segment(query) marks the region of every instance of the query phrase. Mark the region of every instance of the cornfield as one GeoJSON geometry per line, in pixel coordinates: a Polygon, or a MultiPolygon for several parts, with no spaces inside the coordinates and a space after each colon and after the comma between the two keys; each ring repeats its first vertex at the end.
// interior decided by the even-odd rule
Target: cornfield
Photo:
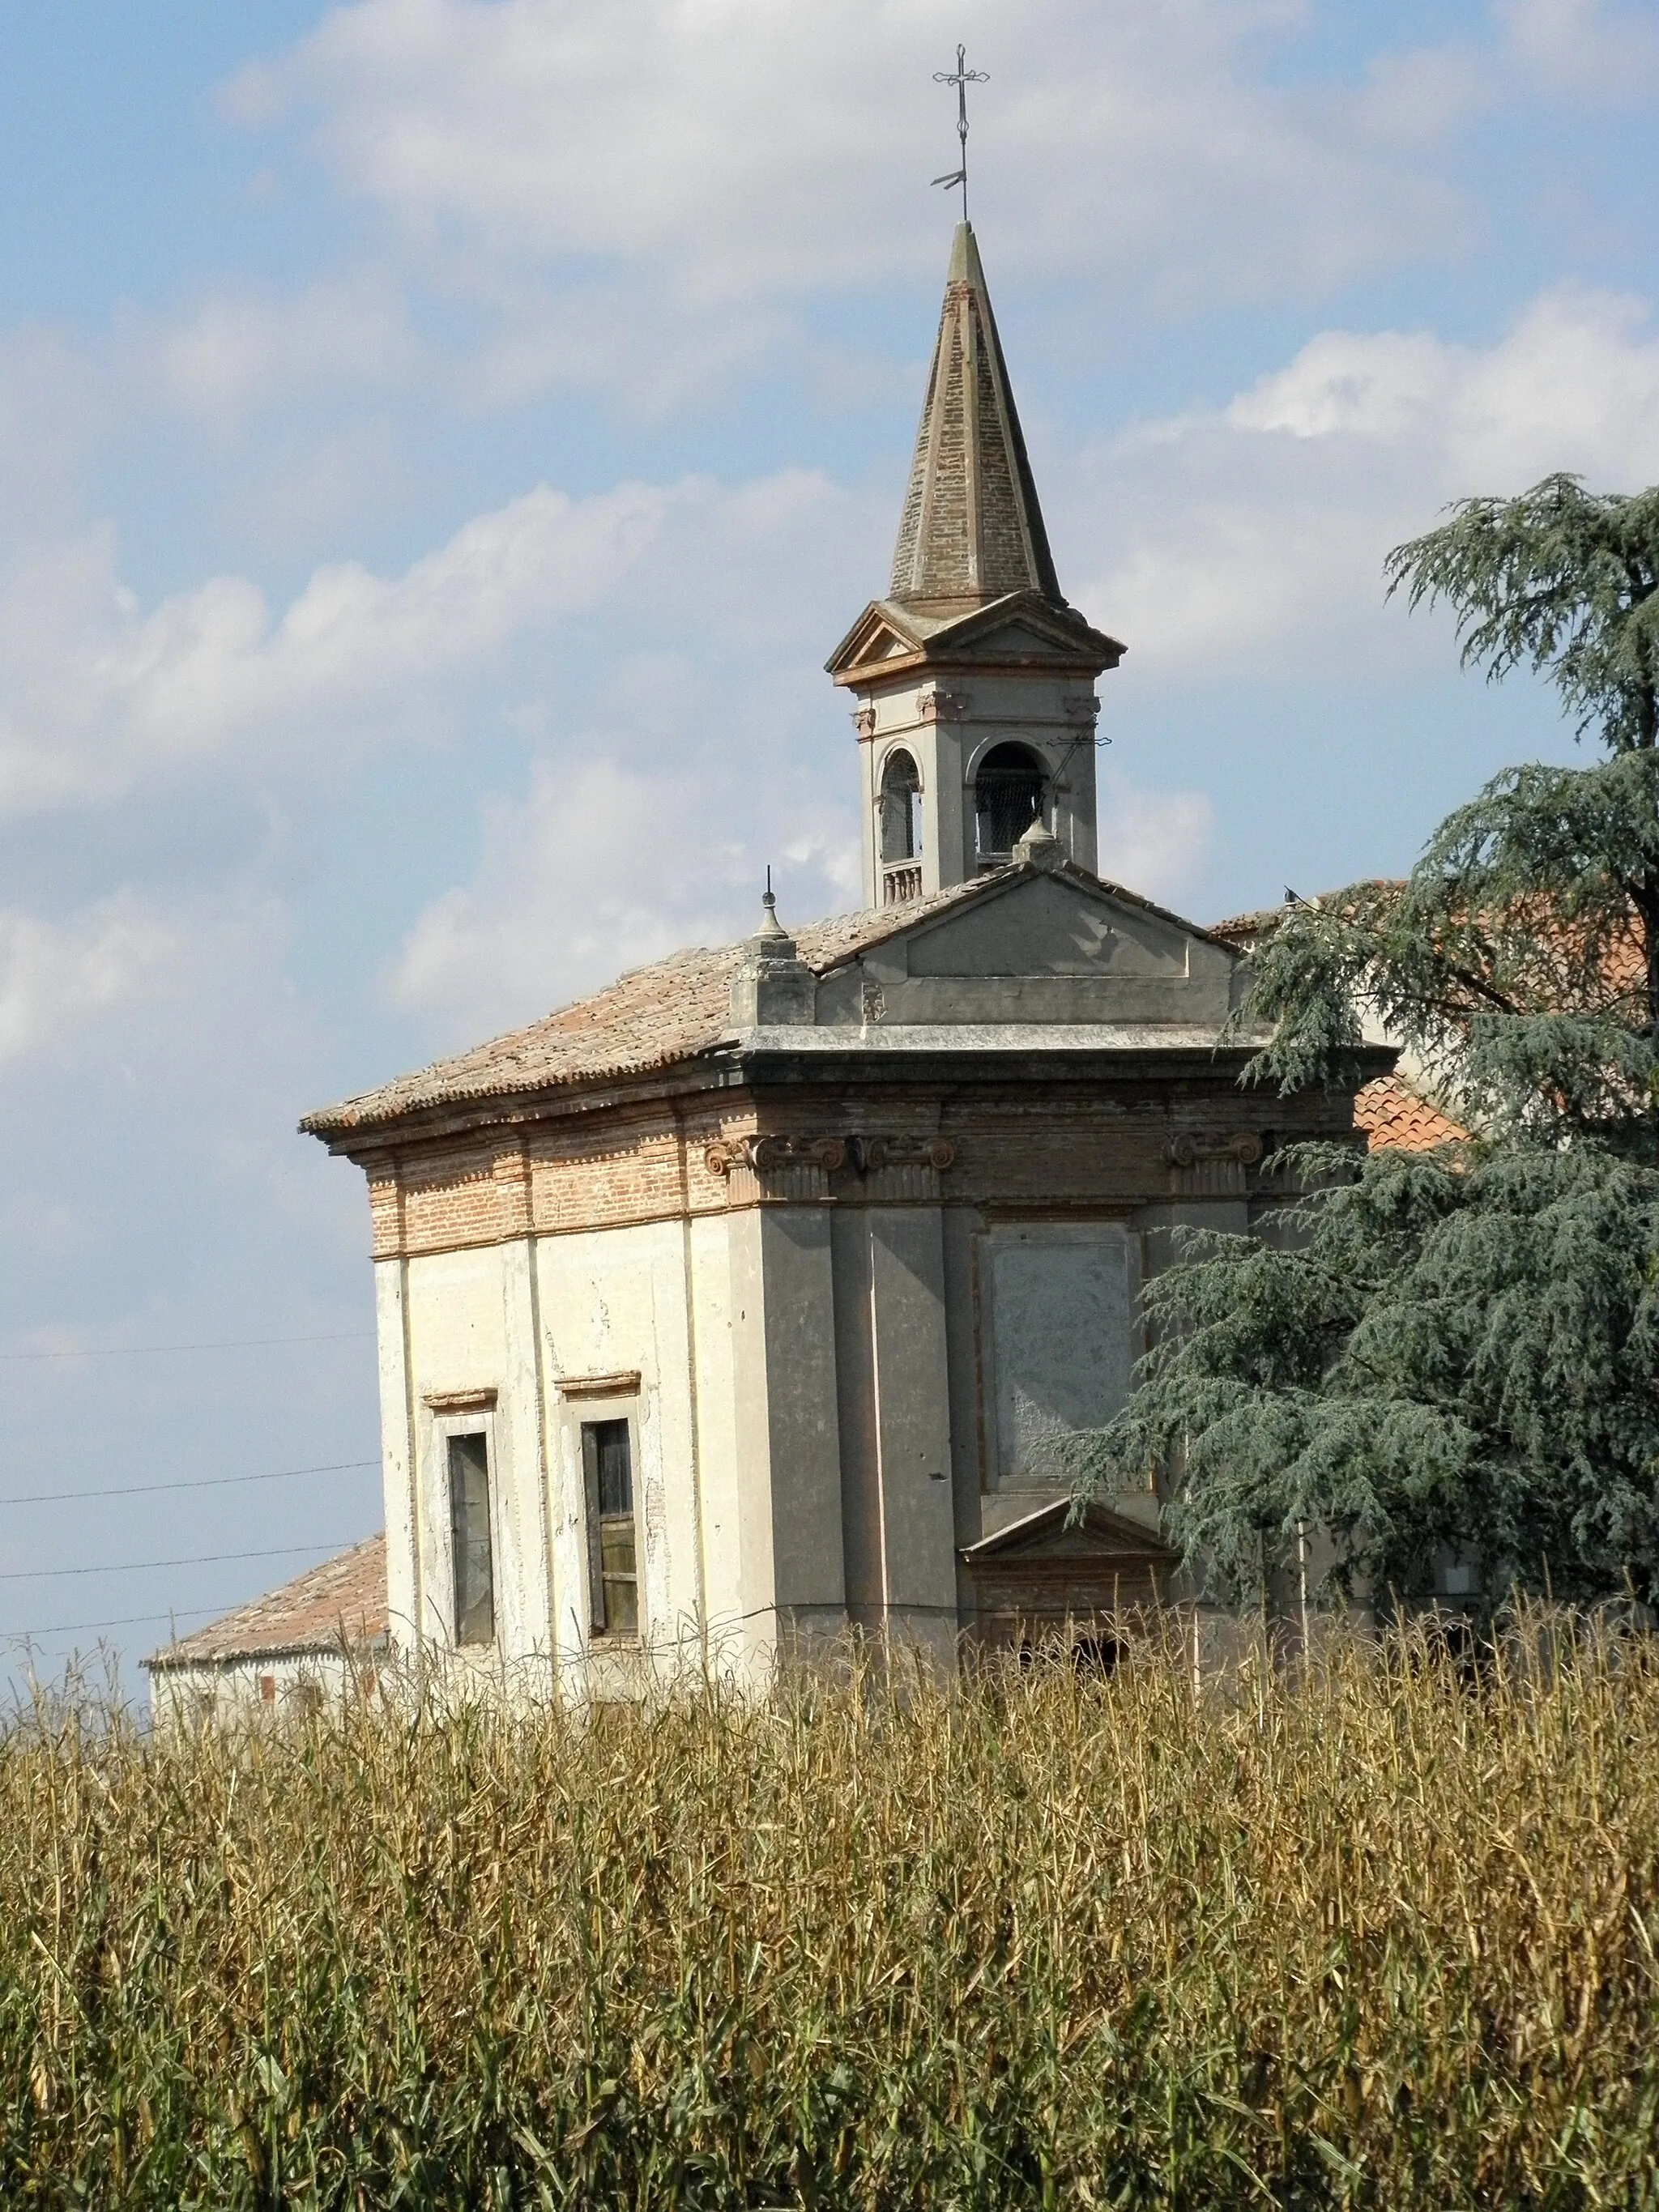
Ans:
{"type": "Polygon", "coordinates": [[[861,1664],[787,1677],[763,1699],[698,1685],[635,1708],[349,1714],[298,1728],[159,1741],[120,1716],[59,1699],[17,1715],[0,1740],[0,2204],[23,2207],[757,2207],[1659,2205],[1659,1652],[1644,1638],[1556,1626],[1510,1638],[1473,1677],[1422,1641],[1337,1644],[1308,1667],[1255,1660],[1201,1683],[1173,1647],[1094,1683],[1060,1663],[949,1680],[861,1664]]]}

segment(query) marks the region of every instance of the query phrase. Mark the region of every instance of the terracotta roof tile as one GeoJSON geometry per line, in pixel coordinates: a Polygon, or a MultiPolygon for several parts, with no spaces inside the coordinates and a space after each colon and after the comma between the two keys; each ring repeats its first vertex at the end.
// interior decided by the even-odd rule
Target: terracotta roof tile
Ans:
{"type": "MultiPolygon", "coordinates": [[[[624,975],[610,985],[528,1025],[302,1118],[301,1131],[326,1139],[371,1130],[423,1109],[501,1098],[552,1087],[640,1074],[689,1060],[734,1035],[729,1007],[730,982],[746,947],[740,942],[714,948],[690,947],[624,975]]],[[[927,917],[986,894],[1021,871],[1018,861],[917,901],[831,918],[793,931],[801,960],[820,977],[927,917]]],[[[1091,876],[1085,878],[1116,898],[1189,929],[1197,927],[1119,884],[1091,876]]]]}
{"type": "MultiPolygon", "coordinates": [[[[426,1107],[506,1096],[529,1090],[642,1073],[692,1057],[732,1033],[728,989],[744,947],[740,943],[714,948],[686,948],[520,1029],[303,1118],[301,1130],[324,1138],[367,1129],[426,1107]]],[[[837,917],[793,932],[801,959],[820,975],[928,915],[977,895],[1010,872],[1000,870],[916,902],[837,917]]]]}
{"type": "Polygon", "coordinates": [[[157,1669],[338,1650],[342,1638],[353,1645],[370,1644],[386,1636],[388,1623],[386,1539],[382,1532],[149,1656],[143,1664],[157,1669]]]}
{"type": "Polygon", "coordinates": [[[1389,1075],[1365,1085],[1355,1097],[1354,1127],[1366,1133],[1368,1151],[1399,1150],[1421,1153],[1468,1137],[1468,1132],[1397,1075],[1389,1075]]]}

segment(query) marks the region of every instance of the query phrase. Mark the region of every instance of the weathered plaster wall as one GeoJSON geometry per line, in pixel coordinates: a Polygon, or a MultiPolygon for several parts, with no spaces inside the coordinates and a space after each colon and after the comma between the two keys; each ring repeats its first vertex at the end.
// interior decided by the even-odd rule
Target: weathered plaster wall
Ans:
{"type": "MultiPolygon", "coordinates": [[[[1050,1494],[1000,1466],[994,1249],[1121,1252],[1126,1296],[1089,1324],[1103,1340],[1092,1394],[1057,1410],[1065,1419],[1102,1418],[1120,1401],[1133,1350],[1127,1304],[1136,1279],[1166,1265],[1177,1220],[1243,1231],[1270,1194],[1258,1161],[1276,1134],[1341,1127],[1338,1106],[1240,1096],[1223,1073],[1123,1069],[1115,1079],[1032,1084],[1013,1073],[948,1083],[881,1074],[823,1080],[805,1065],[769,1087],[607,1109],[602,1131],[559,1114],[521,1129],[427,1140],[374,1178],[386,1496],[394,1632],[448,1643],[453,1590],[444,1447],[458,1426],[486,1430],[495,1482],[500,1657],[544,1680],[608,1695],[635,1682],[641,1663],[592,1651],[580,1421],[622,1414],[634,1422],[642,1605],[653,1665],[708,1656],[750,1671],[766,1666],[781,1633],[825,1633],[850,1618],[948,1643],[967,1595],[958,1553],[1050,1494]]],[[[1051,1280],[1016,1285],[1026,1347],[1076,1340],[1079,1289],[1062,1264],[1051,1280]]]]}
{"type": "Polygon", "coordinates": [[[245,1660],[151,1669],[150,1698],[153,1724],[160,1734],[206,1726],[295,1723],[320,1708],[338,1710],[344,1702],[374,1697],[378,1692],[372,1668],[335,1653],[258,1656],[245,1660]]]}

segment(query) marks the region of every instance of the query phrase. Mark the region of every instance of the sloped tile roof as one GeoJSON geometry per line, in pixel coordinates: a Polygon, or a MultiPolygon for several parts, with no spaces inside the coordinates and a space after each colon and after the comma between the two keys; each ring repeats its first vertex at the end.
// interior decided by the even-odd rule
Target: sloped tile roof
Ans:
{"type": "Polygon", "coordinates": [[[1354,1127],[1366,1133],[1368,1151],[1401,1150],[1421,1153],[1468,1137],[1468,1132],[1398,1075],[1389,1075],[1367,1085],[1355,1097],[1354,1127]]]}
{"type": "Polygon", "coordinates": [[[251,1601],[152,1655],[143,1664],[158,1670],[248,1659],[275,1658],[339,1650],[342,1640],[353,1646],[368,1645],[386,1638],[388,1624],[386,1540],[383,1532],[310,1570],[280,1588],[251,1601]]]}
{"type": "MultiPolygon", "coordinates": [[[[1252,944],[1268,927],[1279,920],[1292,905],[1319,907],[1328,905],[1335,894],[1328,891],[1306,900],[1295,894],[1280,904],[1231,916],[1209,926],[1209,935],[1242,949],[1252,944]]],[[[1367,887],[1376,890],[1404,890],[1404,881],[1400,878],[1371,878],[1367,887]]]]}
{"type": "MultiPolygon", "coordinates": [[[[742,941],[721,946],[684,948],[528,1025],[303,1117],[300,1129],[325,1140],[370,1131],[423,1109],[486,1102],[550,1088],[641,1074],[683,1062],[732,1036],[729,987],[747,945],[742,941]]],[[[792,931],[800,959],[820,977],[922,921],[987,895],[1025,872],[1018,860],[925,898],[828,919],[792,931]]],[[[1200,936],[1214,936],[1131,890],[1066,862],[1065,872],[1118,900],[1200,936]]]]}
{"type": "MultiPolygon", "coordinates": [[[[728,991],[744,946],[684,948],[530,1024],[303,1118],[301,1130],[325,1139],[369,1128],[424,1108],[507,1096],[532,1090],[644,1073],[690,1058],[731,1033],[728,991]]],[[[901,906],[836,917],[793,932],[801,959],[819,975],[925,917],[981,894],[1012,872],[1007,868],[901,906]]]]}

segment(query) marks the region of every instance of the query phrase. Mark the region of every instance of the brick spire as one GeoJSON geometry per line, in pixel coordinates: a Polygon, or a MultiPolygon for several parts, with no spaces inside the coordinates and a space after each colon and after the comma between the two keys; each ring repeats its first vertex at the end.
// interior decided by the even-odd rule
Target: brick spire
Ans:
{"type": "Polygon", "coordinates": [[[1024,589],[1063,605],[973,231],[964,220],[955,233],[939,329],[895,556],[890,595],[900,605],[943,602],[969,608],[1024,589]]]}

